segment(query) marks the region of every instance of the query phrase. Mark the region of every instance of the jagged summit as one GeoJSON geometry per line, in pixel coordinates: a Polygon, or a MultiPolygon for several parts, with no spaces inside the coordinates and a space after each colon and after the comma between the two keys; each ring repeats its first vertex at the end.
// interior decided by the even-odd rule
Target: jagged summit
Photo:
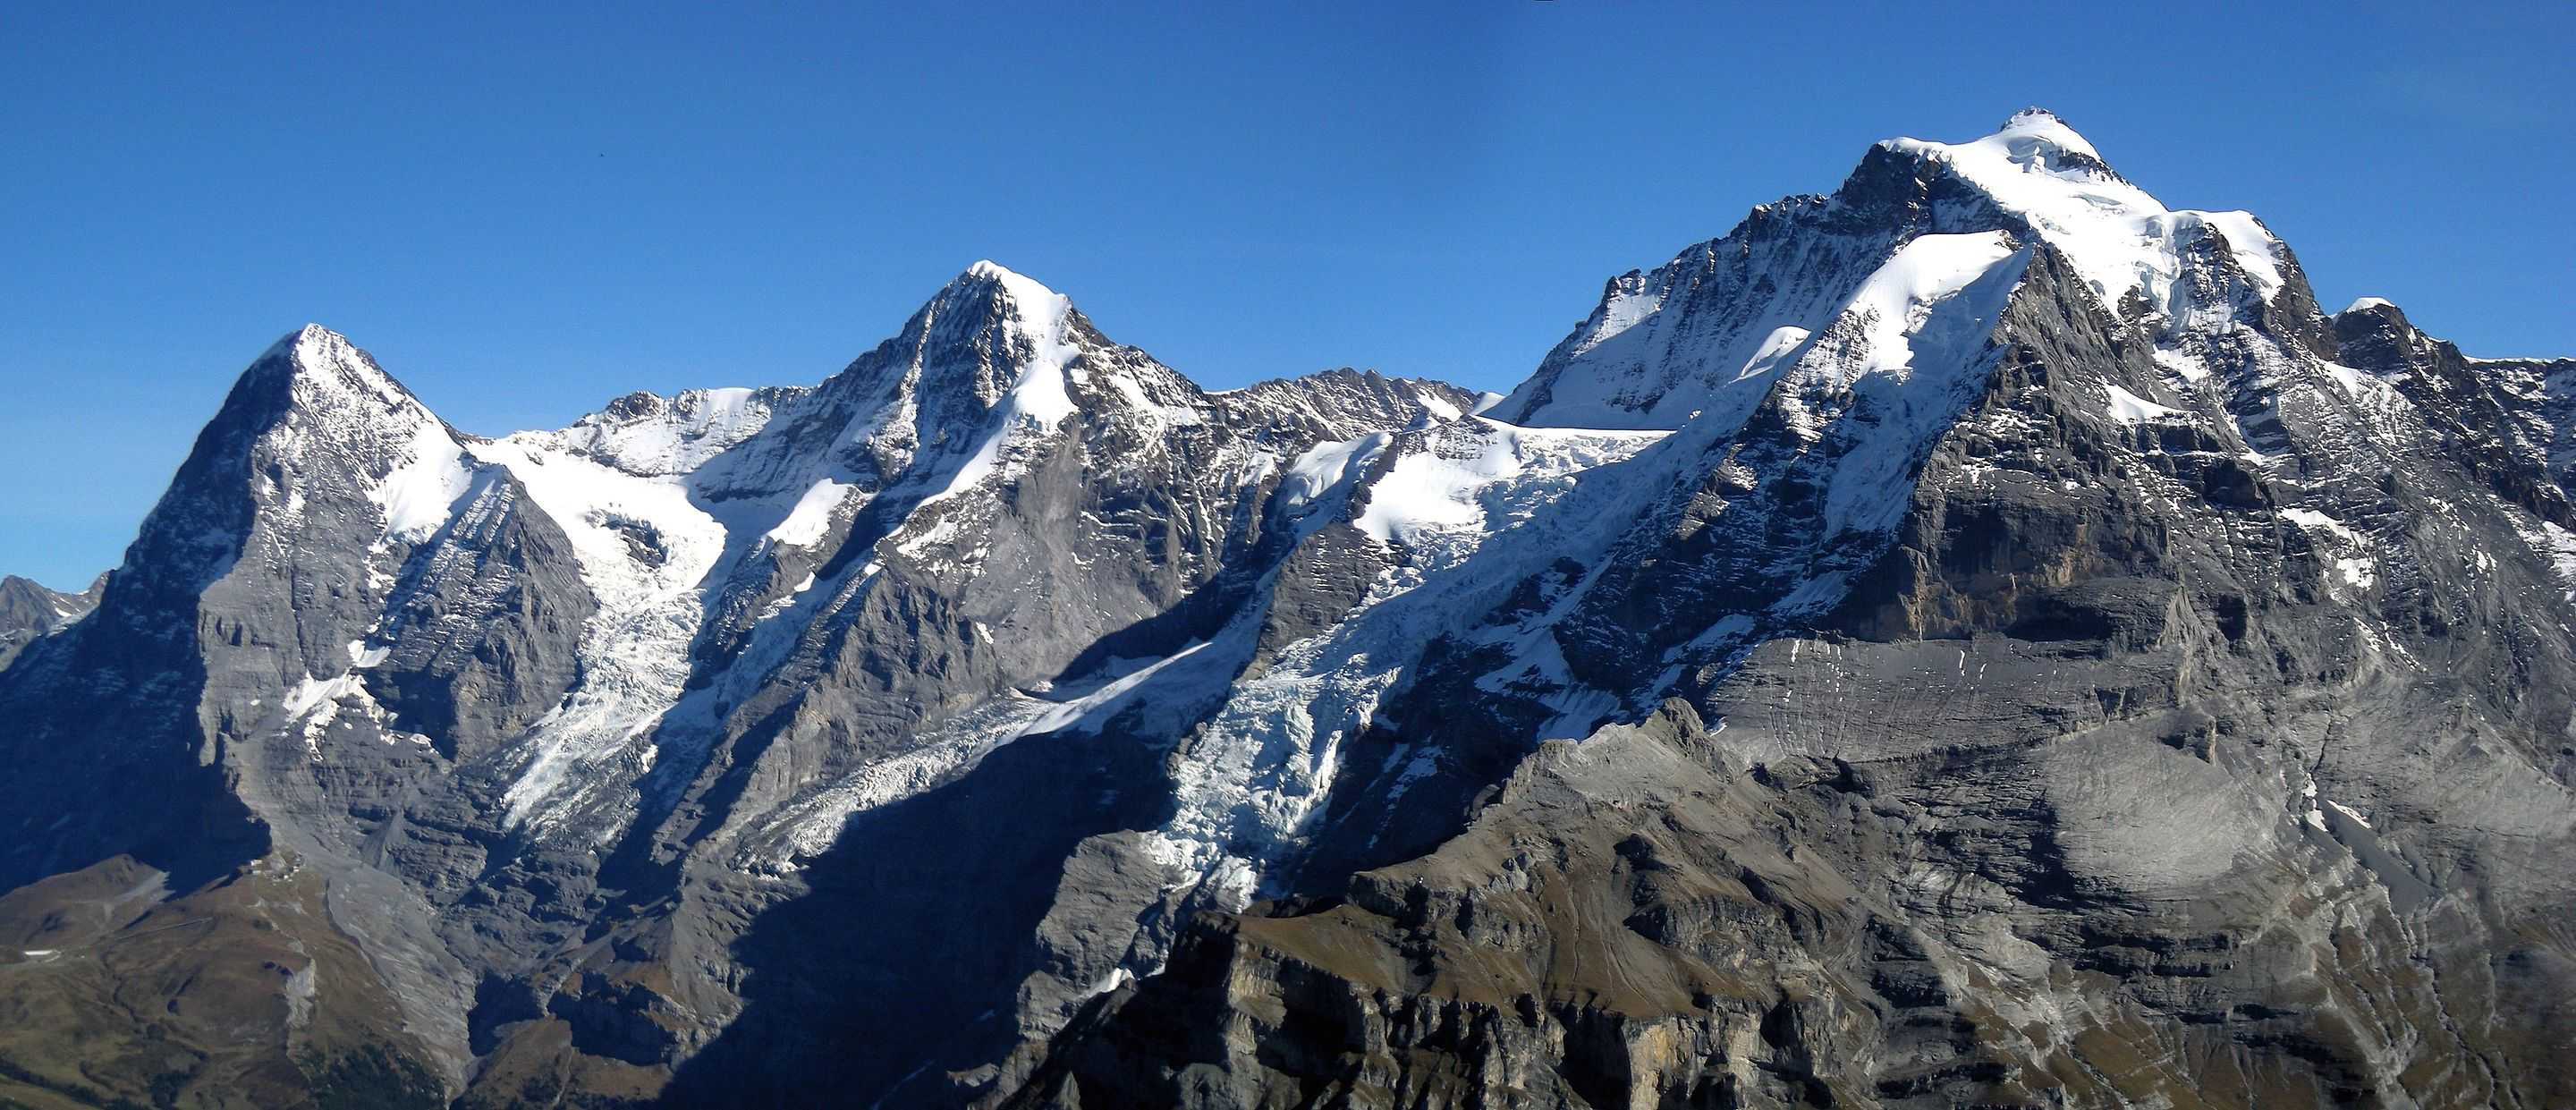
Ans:
{"type": "Polygon", "coordinates": [[[280,356],[298,360],[309,357],[320,357],[322,353],[335,345],[345,347],[350,343],[345,336],[319,323],[309,322],[284,335],[263,353],[263,357],[280,356]]]}
{"type": "MultiPolygon", "coordinates": [[[[373,502],[387,538],[417,543],[436,530],[471,483],[473,466],[464,445],[475,440],[451,427],[344,335],[310,322],[273,343],[241,373],[218,416],[202,434],[182,475],[182,483],[203,464],[227,471],[257,457],[270,460],[245,479],[254,496],[274,499],[272,515],[282,522],[303,522],[305,509],[322,490],[356,489],[373,502]]],[[[198,498],[239,496],[242,477],[227,474],[213,487],[160,503],[154,518],[193,518],[198,498]]]]}
{"type": "Polygon", "coordinates": [[[433,414],[413,393],[345,335],[316,323],[308,323],[271,344],[241,375],[240,386],[259,393],[284,388],[284,394],[270,399],[293,410],[327,410],[337,414],[332,418],[364,420],[407,434],[411,427],[424,421],[438,425],[442,434],[454,439],[467,439],[433,414]]]}
{"type": "Polygon", "coordinates": [[[246,378],[283,371],[289,375],[321,375],[376,390],[378,379],[396,389],[402,388],[379,369],[371,358],[344,335],[317,323],[309,323],[289,332],[268,347],[242,375],[246,378]]]}
{"type": "Polygon", "coordinates": [[[2236,261],[2243,280],[2264,300],[2283,288],[2286,249],[2250,212],[2173,210],[2111,169],[2093,146],[2055,115],[2037,108],[2015,114],[1995,133],[1961,144],[1906,138],[1886,140],[1879,147],[1938,165],[2068,255],[2109,308],[2121,312],[2135,294],[2147,311],[2173,316],[2179,308],[2172,292],[2195,245],[2212,235],[2236,261]]]}
{"type": "Polygon", "coordinates": [[[1007,313],[1025,335],[1050,337],[1060,342],[1068,318],[1074,314],[1070,298],[1033,279],[986,259],[973,263],[935,297],[933,303],[971,303],[994,306],[1007,313]]]}
{"type": "Polygon", "coordinates": [[[411,392],[381,368],[371,355],[343,334],[317,323],[308,323],[276,340],[245,372],[245,377],[260,373],[265,368],[283,368],[296,377],[318,377],[324,384],[388,398],[412,398],[411,392]]]}
{"type": "Polygon", "coordinates": [[[1612,279],[1593,314],[1494,413],[1515,423],[1608,428],[1676,428],[1707,412],[1737,413],[1772,382],[1812,357],[1834,357],[1826,338],[1840,319],[1858,322],[1870,306],[1856,296],[1882,276],[1897,283],[1939,249],[1913,253],[1911,244],[1930,237],[1998,234],[2060,255],[2107,314],[2140,323],[2158,341],[2255,313],[2293,287],[2307,297],[2286,247],[2249,213],[2174,210],[2109,168],[2092,144],[2052,112],[2035,108],[2016,113],[1992,134],[1956,144],[1901,137],[1876,143],[1840,190],[1830,197],[1794,197],[1757,208],[1725,238],[1692,246],[1661,267],[1612,279]]]}
{"type": "Polygon", "coordinates": [[[977,261],[940,290],[910,319],[900,334],[843,373],[842,387],[884,388],[892,375],[905,381],[904,388],[922,393],[926,407],[950,411],[952,418],[1006,406],[1049,425],[1075,408],[1066,386],[1066,369],[1087,347],[1108,345],[1065,296],[1035,281],[990,261],[977,261]]]}
{"type": "Polygon", "coordinates": [[[962,282],[985,280],[997,281],[1010,288],[1015,296],[1034,302],[1059,296],[1057,292],[1032,278],[989,259],[981,259],[971,264],[955,281],[962,282]]]}

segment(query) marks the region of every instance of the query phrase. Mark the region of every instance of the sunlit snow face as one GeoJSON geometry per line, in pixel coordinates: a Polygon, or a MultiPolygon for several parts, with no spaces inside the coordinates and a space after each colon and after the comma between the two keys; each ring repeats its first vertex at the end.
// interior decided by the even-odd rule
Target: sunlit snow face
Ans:
{"type": "Polygon", "coordinates": [[[1999,132],[1968,143],[1950,144],[1911,139],[1890,140],[1884,146],[1944,163],[2006,211],[2023,218],[2072,260],[2107,307],[2115,312],[2130,293],[2140,293],[2159,313],[2176,314],[2171,287],[2181,274],[2188,246],[2206,230],[2220,236],[2258,295],[2267,299],[2282,286],[2277,240],[2248,213],[2171,210],[2112,171],[2088,142],[2048,112],[2029,111],[2017,115],[1999,132]]]}

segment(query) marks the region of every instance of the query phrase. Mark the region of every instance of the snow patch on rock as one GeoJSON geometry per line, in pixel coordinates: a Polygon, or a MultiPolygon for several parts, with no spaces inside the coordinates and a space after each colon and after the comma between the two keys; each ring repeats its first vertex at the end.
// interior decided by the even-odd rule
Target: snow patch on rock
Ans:
{"type": "Polygon", "coordinates": [[[813,545],[827,533],[834,515],[852,486],[826,478],[817,481],[805,491],[785,519],[766,533],[766,538],[780,544],[800,547],[813,545]]]}
{"type": "Polygon", "coordinates": [[[2189,415],[2185,411],[2157,404],[2128,391],[2115,383],[2104,382],[2108,397],[2108,411],[2113,419],[2122,423],[2134,425],[2160,420],[2185,417],[2189,415]]]}

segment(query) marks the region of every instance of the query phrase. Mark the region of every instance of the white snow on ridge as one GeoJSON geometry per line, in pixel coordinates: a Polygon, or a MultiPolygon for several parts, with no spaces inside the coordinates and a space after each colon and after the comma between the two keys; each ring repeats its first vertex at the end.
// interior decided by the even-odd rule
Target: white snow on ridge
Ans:
{"type": "Polygon", "coordinates": [[[1661,291],[1631,291],[1624,281],[1620,291],[1609,297],[1599,311],[1600,323],[1573,352],[1576,356],[1586,353],[1613,339],[1652,316],[1662,308],[1664,297],[1661,291]]]}
{"type": "Polygon", "coordinates": [[[1295,505],[1312,504],[1342,482],[1355,468],[1365,470],[1392,441],[1391,433],[1377,432],[1347,441],[1321,443],[1299,455],[1290,465],[1280,488],[1284,503],[1295,505]]]}
{"type": "Polygon", "coordinates": [[[1738,382],[1770,375],[1786,361],[1798,353],[1813,334],[1809,329],[1792,325],[1775,328],[1757,348],[1755,352],[1734,375],[1733,381],[1738,382]]]}
{"type": "Polygon", "coordinates": [[[2174,214],[2179,218],[2196,218],[2219,231],[2224,238],[2236,262],[2253,280],[2262,296],[2267,299],[2285,284],[2278,256],[2280,242],[2249,212],[2241,210],[2181,211],[2174,214]]]}
{"type": "Polygon", "coordinates": [[[2105,168],[2091,145],[2051,114],[2031,110],[2014,116],[1999,132],[1967,143],[1949,144],[1913,139],[1889,139],[1883,146],[1944,162],[2006,209],[2025,218],[2072,260],[2106,307],[2116,313],[2124,295],[2137,290],[2159,311],[2176,318],[2191,306],[2176,304],[2173,286],[2184,270],[2183,247],[2205,227],[2219,235],[2260,296],[2268,300],[2285,281],[2276,256],[2280,244],[2249,213],[2173,210],[2105,168]]]}
{"type": "Polygon", "coordinates": [[[1398,459],[1385,475],[1369,486],[1367,503],[1354,525],[1381,543],[1397,540],[1414,542],[1430,529],[1477,526],[1484,515],[1473,494],[1487,484],[1516,474],[1520,463],[1502,437],[1489,438],[1482,453],[1466,459],[1450,459],[1435,453],[1407,454],[1398,459]]]}
{"type": "Polygon", "coordinates": [[[1204,423],[1205,415],[1199,410],[1190,406],[1167,404],[1153,399],[1132,375],[1122,370],[1112,370],[1104,375],[1109,383],[1135,412],[1161,427],[1198,425],[1204,423]]]}
{"type": "Polygon", "coordinates": [[[1031,346],[1034,353],[1011,390],[1005,408],[1047,428],[1076,411],[1067,389],[1067,368],[1082,352],[1067,334],[1066,324],[1072,308],[1069,298],[1033,280],[988,261],[978,261],[970,272],[995,277],[1011,300],[1014,328],[1031,346]]]}
{"type": "Polygon", "coordinates": [[[2347,314],[2380,308],[2392,308],[2396,307],[2391,301],[2375,296],[2363,296],[2357,298],[2344,308],[2340,314],[2347,314]]]}

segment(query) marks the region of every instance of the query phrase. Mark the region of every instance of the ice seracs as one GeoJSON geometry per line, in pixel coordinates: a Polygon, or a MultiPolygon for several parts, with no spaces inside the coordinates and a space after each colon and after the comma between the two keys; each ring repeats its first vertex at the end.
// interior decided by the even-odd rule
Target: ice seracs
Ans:
{"type": "Polygon", "coordinates": [[[631,473],[652,477],[686,473],[760,432],[780,404],[788,403],[810,391],[801,388],[761,389],[730,387],[685,391],[669,399],[641,391],[615,400],[603,412],[585,417],[558,434],[563,445],[631,473]]]}
{"type": "Polygon", "coordinates": [[[582,579],[599,604],[578,648],[586,672],[583,684],[516,743],[527,761],[505,795],[512,824],[526,822],[590,791],[625,792],[625,776],[601,774],[604,764],[620,764],[639,772],[651,755],[641,741],[678,700],[689,672],[687,649],[703,619],[703,586],[726,551],[726,529],[718,519],[694,503],[685,484],[673,476],[639,476],[563,448],[549,433],[515,435],[477,448],[482,457],[507,469],[571,540],[582,579]]]}

